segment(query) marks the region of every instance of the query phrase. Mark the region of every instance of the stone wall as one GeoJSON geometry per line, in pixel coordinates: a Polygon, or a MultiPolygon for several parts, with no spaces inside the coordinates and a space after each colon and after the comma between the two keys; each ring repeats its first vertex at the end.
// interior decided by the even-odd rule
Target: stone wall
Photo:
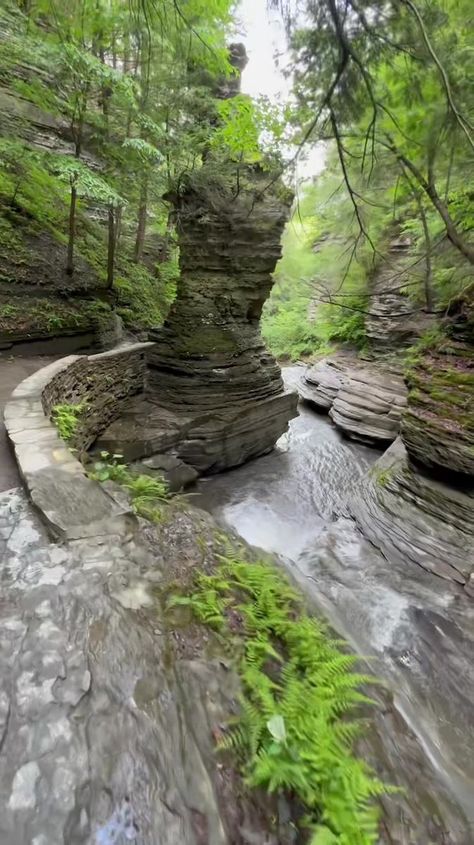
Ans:
{"type": "Polygon", "coordinates": [[[122,347],[106,353],[86,357],[70,356],[41,369],[18,385],[4,411],[5,425],[25,487],[31,500],[54,536],[67,540],[108,535],[127,535],[133,518],[129,510],[117,504],[100,485],[88,478],[81,463],[60,437],[49,416],[55,404],[88,402],[87,412],[80,418],[76,442],[67,445],[81,449],[93,442],[107,424],[117,417],[129,396],[142,390],[145,383],[145,356],[150,344],[145,343],[122,347]]]}
{"type": "Polygon", "coordinates": [[[90,356],[76,357],[69,365],[61,370],[47,383],[42,392],[42,404],[45,415],[50,416],[55,406],[59,404],[83,405],[84,409],[78,418],[78,425],[71,445],[80,450],[86,450],[113,420],[120,416],[125,401],[131,396],[144,391],[146,378],[146,350],[153,345],[149,343],[141,343],[90,356]]]}

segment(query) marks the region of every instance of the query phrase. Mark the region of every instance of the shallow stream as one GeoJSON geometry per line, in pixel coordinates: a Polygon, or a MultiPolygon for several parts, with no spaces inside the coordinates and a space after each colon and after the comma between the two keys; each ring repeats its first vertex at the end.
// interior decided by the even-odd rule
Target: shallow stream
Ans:
{"type": "MultiPolygon", "coordinates": [[[[250,544],[279,555],[310,599],[359,653],[371,657],[371,670],[387,682],[391,703],[379,719],[377,744],[388,769],[399,773],[412,792],[410,808],[391,842],[474,843],[474,604],[456,586],[425,571],[421,566],[389,563],[359,532],[346,511],[349,497],[356,494],[356,481],[380,455],[378,451],[343,439],[328,418],[301,406],[300,415],[272,453],[232,471],[199,482],[195,501],[250,544]],[[440,827],[425,826],[428,815],[443,821],[440,827]]],[[[301,376],[301,367],[289,367],[284,370],[285,381],[291,385],[301,376]]]]}

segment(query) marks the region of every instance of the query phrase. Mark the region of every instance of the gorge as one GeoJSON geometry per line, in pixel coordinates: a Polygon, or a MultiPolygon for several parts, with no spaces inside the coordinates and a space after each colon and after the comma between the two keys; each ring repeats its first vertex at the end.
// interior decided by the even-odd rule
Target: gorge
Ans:
{"type": "Polygon", "coordinates": [[[474,331],[472,149],[472,10],[468,2],[305,2],[297,14],[291,3],[269,3],[260,39],[269,39],[276,19],[288,46],[273,68],[281,96],[251,98],[240,90],[247,56],[231,0],[73,0],[4,0],[0,9],[0,402],[4,424],[0,431],[0,841],[6,845],[405,845],[470,845],[474,840],[474,331]],[[322,165],[302,179],[299,162],[317,149],[322,165]]]}

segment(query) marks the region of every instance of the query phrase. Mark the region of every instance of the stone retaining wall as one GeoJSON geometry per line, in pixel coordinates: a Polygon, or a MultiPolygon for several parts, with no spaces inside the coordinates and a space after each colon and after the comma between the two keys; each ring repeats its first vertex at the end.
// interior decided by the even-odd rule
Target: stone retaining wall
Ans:
{"type": "Polygon", "coordinates": [[[82,465],[59,435],[49,416],[54,404],[88,402],[88,411],[80,423],[77,440],[84,446],[92,442],[109,422],[119,414],[124,402],[130,395],[143,389],[145,378],[145,353],[152,344],[144,343],[119,348],[92,356],[72,356],[60,360],[38,371],[17,386],[5,408],[5,426],[28,494],[55,537],[68,540],[107,535],[126,535],[132,527],[133,516],[129,510],[122,507],[97,483],[88,478],[82,465]]]}
{"type": "Polygon", "coordinates": [[[42,404],[45,415],[49,417],[55,405],[62,404],[84,404],[84,411],[79,415],[77,429],[70,445],[79,450],[87,449],[110,423],[120,415],[124,402],[128,397],[143,391],[145,385],[146,367],[145,352],[153,343],[140,343],[91,356],[78,357],[74,355],[65,360],[70,362],[49,380],[42,392],[42,404]]]}

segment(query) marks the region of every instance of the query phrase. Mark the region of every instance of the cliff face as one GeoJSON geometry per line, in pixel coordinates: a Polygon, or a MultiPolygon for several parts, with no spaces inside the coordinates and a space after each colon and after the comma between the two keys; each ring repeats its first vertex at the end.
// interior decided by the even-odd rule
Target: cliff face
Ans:
{"type": "Polygon", "coordinates": [[[410,252],[410,239],[397,238],[392,240],[386,258],[379,265],[373,276],[370,292],[369,311],[366,320],[366,332],[370,347],[376,353],[385,353],[411,345],[427,329],[433,324],[434,317],[412,302],[404,290],[404,285],[414,285],[414,276],[419,283],[419,267],[410,252]]]}
{"type": "Polygon", "coordinates": [[[408,393],[407,404],[401,415],[401,437],[375,465],[352,503],[353,514],[366,536],[391,560],[401,559],[420,566],[440,576],[461,584],[469,595],[474,596],[474,352],[472,328],[473,324],[472,293],[455,305],[455,313],[448,315],[447,337],[433,349],[416,357],[407,374],[408,393]]]}

